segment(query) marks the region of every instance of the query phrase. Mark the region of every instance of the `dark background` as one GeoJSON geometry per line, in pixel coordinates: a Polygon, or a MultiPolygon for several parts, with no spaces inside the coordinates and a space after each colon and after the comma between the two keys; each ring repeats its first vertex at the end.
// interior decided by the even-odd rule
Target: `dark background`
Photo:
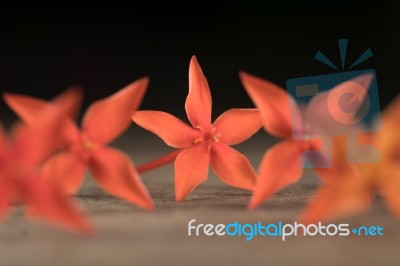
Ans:
{"type": "MultiPolygon", "coordinates": [[[[337,38],[349,38],[347,68],[369,47],[375,56],[353,69],[376,68],[381,102],[383,107],[398,93],[400,86],[399,48],[400,40],[400,5],[395,2],[320,1],[284,1],[269,3],[258,1],[229,2],[208,4],[201,1],[190,2],[186,5],[170,2],[160,4],[152,1],[140,4],[132,3],[132,7],[110,3],[81,4],[21,4],[15,8],[1,7],[0,12],[0,90],[29,94],[45,98],[53,97],[69,86],[79,84],[85,89],[85,106],[94,100],[108,95],[141,76],[150,76],[151,83],[142,105],[142,109],[154,109],[172,112],[180,117],[184,117],[184,101],[187,94],[187,75],[190,56],[196,55],[209,81],[213,97],[214,117],[230,107],[248,107],[252,105],[238,78],[238,70],[244,70],[275,82],[283,86],[288,78],[331,73],[337,72],[315,60],[315,51],[320,50],[338,66],[340,61],[337,38]]],[[[9,110],[1,103],[1,117],[6,123],[14,119],[9,110]]]]}

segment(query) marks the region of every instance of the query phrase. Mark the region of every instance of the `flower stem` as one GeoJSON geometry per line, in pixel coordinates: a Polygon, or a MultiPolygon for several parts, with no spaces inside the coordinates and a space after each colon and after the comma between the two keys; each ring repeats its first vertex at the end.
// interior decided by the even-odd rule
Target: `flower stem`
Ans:
{"type": "Polygon", "coordinates": [[[143,173],[151,170],[165,165],[175,160],[175,159],[181,151],[182,150],[178,149],[177,150],[155,159],[151,161],[140,165],[136,167],[138,173],[143,173]]]}

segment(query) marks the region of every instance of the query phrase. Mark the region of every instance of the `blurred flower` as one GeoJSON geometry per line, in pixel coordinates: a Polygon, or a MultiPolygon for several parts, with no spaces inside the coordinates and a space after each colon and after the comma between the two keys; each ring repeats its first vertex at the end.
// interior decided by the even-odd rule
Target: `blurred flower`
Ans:
{"type": "Polygon", "coordinates": [[[207,179],[209,164],[219,178],[227,184],[241,188],[253,190],[257,177],[248,159],[243,155],[229,146],[243,142],[259,130],[262,124],[258,109],[231,109],[221,115],[215,122],[211,124],[212,101],[208,83],[194,55],[190,61],[189,74],[189,93],[186,100],[185,107],[188,118],[192,126],[189,126],[177,118],[167,113],[158,111],[137,111],[132,118],[137,124],[159,136],[169,146],[180,149],[171,159],[175,158],[175,195],[177,201],[181,201],[200,184],[207,179]]]}
{"type": "MultiPolygon", "coordinates": [[[[68,193],[75,193],[82,183],[86,168],[89,167],[95,180],[103,189],[111,194],[149,210],[153,209],[153,204],[150,195],[141,180],[133,164],[127,155],[106,145],[114,140],[128,128],[131,122],[131,116],[140,104],[148,84],[148,78],[142,78],[108,97],[93,103],[84,114],[81,132],[77,126],[69,117],[63,119],[63,124],[60,132],[65,140],[64,150],[48,160],[43,167],[42,174],[44,178],[55,182],[68,193]]],[[[37,121],[37,111],[47,103],[45,101],[27,96],[11,94],[5,94],[4,97],[8,105],[27,123],[37,121]]],[[[51,102],[49,105],[56,109],[69,107],[71,117],[76,111],[76,105],[72,104],[65,95],[51,102]]]]}
{"type": "Polygon", "coordinates": [[[21,202],[25,204],[28,214],[33,211],[36,217],[41,217],[51,222],[69,229],[75,230],[84,233],[91,233],[91,227],[83,215],[75,209],[75,205],[64,192],[50,180],[43,179],[40,175],[40,166],[47,158],[53,154],[59,145],[59,129],[62,123],[63,112],[56,112],[52,109],[45,108],[41,108],[37,123],[28,126],[20,124],[14,126],[8,137],[0,124],[0,216],[3,218],[11,204],[21,202]]]}
{"type": "MultiPolygon", "coordinates": [[[[240,75],[242,83],[255,105],[259,108],[265,130],[273,136],[286,139],[277,144],[266,152],[259,168],[259,179],[249,205],[249,209],[254,209],[278,191],[289,185],[298,181],[303,174],[303,155],[309,151],[314,151],[313,156],[307,156],[311,163],[323,162],[328,160],[331,150],[328,144],[338,127],[337,121],[329,121],[322,126],[319,122],[330,119],[328,112],[333,112],[337,115],[341,114],[336,110],[329,110],[328,95],[340,91],[347,91],[355,87],[361,87],[356,96],[360,101],[364,98],[373,78],[371,74],[362,75],[340,84],[328,91],[314,96],[306,107],[297,105],[294,99],[280,87],[270,82],[243,72],[240,75]]],[[[323,172],[325,179],[333,178],[328,168],[314,168],[318,172],[323,172]]],[[[350,119],[346,116],[342,119],[350,119]]]]}
{"type": "Polygon", "coordinates": [[[337,176],[336,180],[326,184],[316,192],[316,194],[310,202],[302,216],[302,220],[306,223],[311,223],[322,220],[330,220],[343,216],[356,214],[366,209],[371,203],[375,193],[380,192],[383,196],[387,205],[390,210],[396,217],[400,218],[400,141],[398,137],[398,132],[400,132],[400,96],[382,113],[382,129],[373,134],[367,135],[360,138],[360,141],[366,142],[379,150],[380,156],[379,162],[375,163],[363,163],[357,164],[357,169],[352,168],[346,161],[348,152],[354,152],[359,157],[369,157],[374,155],[371,153],[362,153],[349,149],[343,139],[336,143],[334,170],[337,176]]]}

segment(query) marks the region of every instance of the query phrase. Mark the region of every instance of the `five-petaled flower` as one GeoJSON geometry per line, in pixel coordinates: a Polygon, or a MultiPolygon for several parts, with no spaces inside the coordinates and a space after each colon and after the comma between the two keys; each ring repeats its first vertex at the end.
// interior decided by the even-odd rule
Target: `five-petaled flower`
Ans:
{"type": "MultiPolygon", "coordinates": [[[[266,152],[259,168],[259,179],[248,207],[254,209],[279,190],[298,181],[303,174],[303,155],[307,155],[308,159],[316,164],[328,160],[330,150],[328,144],[335,133],[338,124],[333,121],[327,125],[331,130],[319,123],[329,118],[328,111],[333,112],[338,116],[342,115],[334,105],[331,110],[326,111],[329,93],[352,90],[357,89],[357,99],[362,100],[365,96],[373,78],[372,74],[364,74],[336,86],[327,92],[321,93],[314,97],[306,107],[297,105],[293,98],[280,87],[270,82],[242,72],[240,76],[244,86],[253,101],[260,111],[265,130],[272,135],[285,139],[266,152]],[[308,151],[314,151],[313,156],[309,156],[308,151]]],[[[333,178],[331,169],[318,166],[314,169],[325,179],[333,178]]],[[[346,115],[343,119],[351,119],[354,117],[346,115]]]]}
{"type": "Polygon", "coordinates": [[[209,164],[219,178],[227,184],[244,189],[253,190],[257,177],[248,159],[243,155],[229,146],[240,143],[249,138],[261,128],[262,124],[261,118],[257,109],[232,109],[219,116],[215,122],[211,124],[212,101],[208,83],[194,55],[190,61],[189,74],[189,91],[186,101],[185,107],[187,115],[192,127],[189,126],[177,118],[167,113],[158,111],[136,111],[132,118],[140,126],[154,133],[164,140],[167,145],[180,149],[175,160],[175,195],[177,202],[182,200],[201,183],[207,179],[209,164]]]}
{"type": "Polygon", "coordinates": [[[75,204],[69,198],[59,187],[50,180],[41,179],[40,168],[41,164],[50,156],[54,153],[59,146],[58,130],[62,125],[62,117],[65,115],[61,112],[55,112],[53,109],[43,108],[37,116],[38,122],[30,125],[23,125],[19,123],[12,128],[11,132],[8,137],[0,124],[0,217],[4,216],[11,205],[18,202],[24,203],[27,211],[27,216],[41,217],[60,226],[87,234],[91,232],[91,226],[83,215],[75,208],[75,204]]]}
{"type": "MultiPolygon", "coordinates": [[[[63,151],[49,159],[43,167],[42,174],[45,179],[50,179],[55,182],[68,193],[75,193],[81,185],[87,166],[91,171],[94,178],[103,189],[111,194],[149,210],[153,208],[152,200],[129,157],[125,154],[106,145],[114,140],[128,128],[131,122],[131,116],[140,104],[148,84],[148,78],[142,78],[106,98],[93,103],[86,112],[83,118],[81,132],[71,118],[64,118],[61,133],[64,137],[66,142],[63,151]]],[[[27,96],[11,94],[5,94],[4,97],[7,103],[25,122],[30,123],[37,121],[37,111],[47,104],[45,101],[27,96]]],[[[63,107],[74,111],[74,106],[66,98],[60,97],[48,104],[55,109],[63,107]]]]}

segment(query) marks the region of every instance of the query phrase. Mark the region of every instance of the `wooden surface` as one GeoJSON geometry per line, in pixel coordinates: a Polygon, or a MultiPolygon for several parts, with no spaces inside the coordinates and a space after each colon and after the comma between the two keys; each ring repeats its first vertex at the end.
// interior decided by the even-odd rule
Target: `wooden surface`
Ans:
{"type": "MultiPolygon", "coordinates": [[[[251,193],[230,187],[220,182],[211,172],[208,180],[197,189],[183,203],[175,203],[173,195],[173,167],[168,166],[142,176],[155,200],[156,208],[154,212],[148,213],[103,193],[99,190],[88,175],[84,186],[77,197],[82,206],[89,214],[97,229],[96,237],[86,238],[65,232],[39,222],[27,221],[23,218],[22,207],[16,207],[7,220],[0,225],[0,266],[27,265],[31,266],[64,265],[198,265],[324,265],[400,265],[400,225],[388,215],[381,201],[377,200],[373,207],[366,213],[360,216],[343,220],[352,225],[379,225],[384,227],[384,237],[292,237],[283,243],[279,238],[267,237],[257,237],[247,243],[244,238],[234,237],[187,237],[187,223],[194,218],[200,223],[229,223],[237,221],[244,223],[254,223],[260,221],[267,223],[280,221],[293,223],[318,183],[311,173],[307,172],[302,182],[284,190],[273,197],[260,208],[254,211],[247,211],[245,207],[251,193]]],[[[116,144],[125,150],[129,150],[135,161],[143,161],[163,153],[166,149],[162,143],[152,136],[144,135],[139,139],[129,135],[116,144]]],[[[265,149],[271,145],[271,140],[262,135],[238,147],[241,151],[250,157],[253,164],[257,166],[265,149]]]]}

